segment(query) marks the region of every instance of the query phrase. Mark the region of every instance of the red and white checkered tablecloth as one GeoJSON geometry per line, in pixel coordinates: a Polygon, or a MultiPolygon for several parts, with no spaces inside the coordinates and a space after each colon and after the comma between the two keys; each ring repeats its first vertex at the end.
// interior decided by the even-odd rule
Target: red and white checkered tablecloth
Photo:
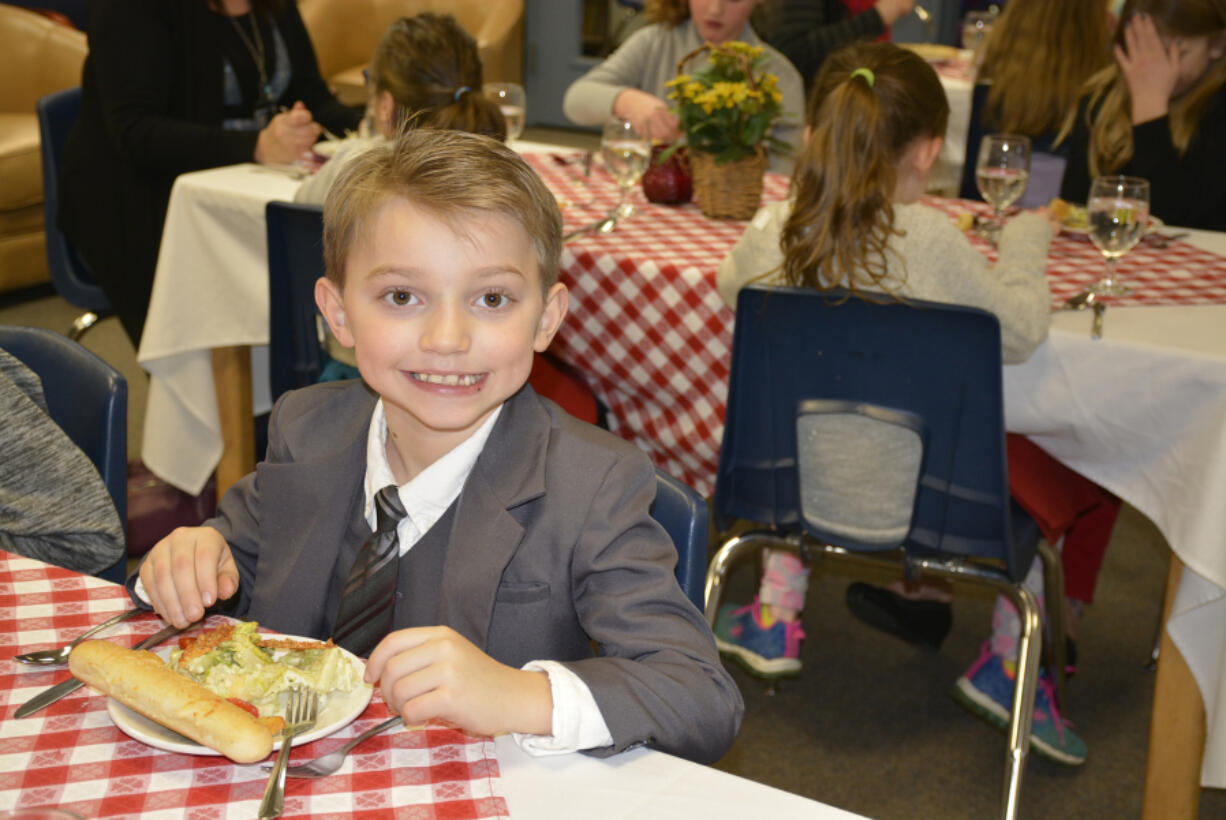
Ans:
{"type": "MultiPolygon", "coordinates": [[[[1164,249],[1149,241],[1142,241],[1117,262],[1117,276],[1132,289],[1132,294],[1122,297],[1112,297],[1111,304],[1123,307],[1147,305],[1205,305],[1226,303],[1226,258],[1177,240],[1164,249]]],[[[1106,272],[1103,257],[1087,236],[1062,232],[1054,238],[1049,252],[1047,271],[1055,309],[1070,297],[1099,279],[1106,272]]],[[[941,210],[955,218],[961,213],[970,212],[985,216],[992,212],[985,203],[957,199],[927,198],[924,203],[941,210]]],[[[968,234],[972,243],[994,262],[996,258],[995,248],[975,235],[968,234]]],[[[1159,233],[1173,234],[1173,229],[1161,229],[1159,233]]]]}
{"type": "MultiPolygon", "coordinates": [[[[89,817],[145,817],[201,820],[254,817],[268,777],[257,765],[237,765],[222,757],[184,755],[157,750],[128,737],[113,725],[106,711],[106,698],[86,687],[20,721],[12,716],[16,708],[47,687],[68,677],[66,668],[28,667],[11,660],[12,654],[59,645],[129,605],[125,591],[114,584],[0,551],[0,809],[53,805],[89,817]]],[[[431,820],[508,817],[493,741],[441,726],[420,730],[390,730],[365,742],[352,752],[341,772],[321,780],[287,780],[284,817],[407,817],[431,820]]],[[[378,692],[358,720],[332,735],[295,748],[290,763],[301,763],[328,752],[391,715],[378,692]]],[[[163,622],[151,614],[123,623],[101,636],[128,646],[161,628],[163,622]]]]}
{"type": "MultiPolygon", "coordinates": [[[[677,207],[650,205],[636,189],[637,214],[620,222],[614,232],[601,236],[585,236],[566,245],[562,258],[562,278],[571,290],[570,315],[551,349],[581,371],[609,410],[610,429],[647,451],[656,465],[705,494],[713,490],[724,417],[734,314],[721,301],[714,282],[717,266],[743,232],[747,223],[707,219],[694,204],[677,207]]],[[[1134,295],[1117,300],[1120,305],[1226,304],[1226,259],[1178,241],[1163,251],[1143,243],[1119,262],[1119,275],[1134,288],[1134,295]]],[[[618,199],[616,185],[597,163],[587,179],[573,154],[539,154],[526,157],[559,199],[567,231],[601,220],[618,199]]],[[[1060,235],[1053,241],[1048,271],[1055,307],[1103,274],[1103,259],[1087,240],[1060,235]]],[[[986,205],[962,200],[929,198],[925,202],[954,216],[966,211],[986,213],[986,205]]],[[[785,198],[788,182],[785,177],[767,174],[763,201],[785,198]]],[[[989,244],[972,239],[987,255],[994,256],[989,244]]]]}

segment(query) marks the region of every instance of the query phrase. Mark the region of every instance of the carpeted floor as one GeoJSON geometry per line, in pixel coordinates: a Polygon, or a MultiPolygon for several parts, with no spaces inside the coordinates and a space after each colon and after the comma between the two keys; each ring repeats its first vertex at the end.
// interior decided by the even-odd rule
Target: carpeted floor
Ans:
{"type": "MultiPolygon", "coordinates": [[[[1003,782],[1005,737],[959,707],[947,694],[953,683],[976,656],[989,625],[993,601],[970,589],[956,599],[954,629],[939,652],[921,651],[852,619],[842,600],[848,579],[815,573],[804,618],[803,675],[779,685],[773,695],[738,666],[731,667],[746,699],[746,717],[738,740],[719,768],[873,818],[984,818],[998,815],[1003,782]]],[[[1074,770],[1031,755],[1022,787],[1022,817],[1079,818],[1124,818],[1140,816],[1154,677],[1145,667],[1154,641],[1169,551],[1156,527],[1133,509],[1124,508],[1100,577],[1096,600],[1082,625],[1078,673],[1070,683],[1068,714],[1091,751],[1085,765],[1074,770]]],[[[749,561],[737,570],[726,600],[746,600],[753,594],[754,568],[749,561]]],[[[1201,818],[1226,818],[1226,791],[1202,790],[1201,818]]]]}

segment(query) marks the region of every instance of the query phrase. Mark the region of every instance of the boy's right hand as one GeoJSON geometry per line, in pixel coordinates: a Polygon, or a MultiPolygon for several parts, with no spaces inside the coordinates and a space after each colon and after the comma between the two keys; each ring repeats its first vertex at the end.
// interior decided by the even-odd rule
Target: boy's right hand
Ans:
{"type": "Polygon", "coordinates": [[[210,527],[179,527],[155,545],[142,564],[140,578],[151,605],[162,618],[176,627],[184,628],[203,617],[205,609],[217,601],[231,598],[239,587],[239,575],[228,544],[218,531],[210,527]]]}

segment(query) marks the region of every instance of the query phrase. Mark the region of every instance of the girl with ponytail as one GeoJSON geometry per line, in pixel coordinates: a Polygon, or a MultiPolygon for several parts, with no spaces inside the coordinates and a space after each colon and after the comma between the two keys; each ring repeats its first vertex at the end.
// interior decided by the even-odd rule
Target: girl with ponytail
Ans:
{"type": "Polygon", "coordinates": [[[476,41],[449,15],[426,13],[399,19],[389,27],[373,53],[368,81],[370,93],[368,113],[374,136],[349,140],[296,194],[295,201],[322,204],[340,169],[355,155],[407,128],[432,128],[467,131],[506,141],[506,123],[497,104],[482,93],[483,72],[476,41]]]}
{"type": "Polygon", "coordinates": [[[1064,127],[1069,139],[1069,161],[1060,194],[1066,200],[1085,203],[1093,177],[1114,174],[1138,176],[1151,181],[1151,213],[1171,224],[1226,231],[1226,75],[1226,0],[1128,0],[1123,7],[1116,35],[1115,62],[1091,77],[1078,110],[1064,127]]]}
{"type": "MultiPolygon", "coordinates": [[[[793,171],[790,200],[764,206],[718,269],[717,282],[723,301],[735,309],[737,291],[748,282],[763,282],[828,290],[844,287],[854,299],[919,299],[973,306],[992,311],[1001,322],[1003,362],[1023,362],[1047,336],[1051,299],[1045,272],[1047,251],[1056,225],[1045,209],[1019,215],[1004,227],[998,241],[998,261],[992,267],[944,213],[919,202],[945,133],[949,108],[934,69],[912,52],[885,43],[854,44],[830,57],[817,76],[806,114],[807,140],[793,171]]],[[[769,552],[758,598],[746,606],[722,606],[714,628],[719,648],[757,674],[769,677],[800,673],[801,614],[807,589],[808,569],[792,552],[769,552]]],[[[896,589],[868,588],[895,599],[912,596],[907,615],[944,614],[936,645],[949,629],[948,591],[926,587],[907,591],[900,583],[896,589]]],[[[1084,746],[1048,704],[1049,720],[1036,720],[1035,725],[1058,736],[1050,742],[1064,758],[1084,758],[1084,746]]]]}
{"type": "Polygon", "coordinates": [[[919,203],[943,140],[950,108],[934,70],[914,53],[889,44],[857,43],[831,56],[819,74],[807,109],[807,139],[793,173],[789,200],[764,206],[719,268],[716,280],[723,300],[734,309],[737,291],[747,282],[764,281],[828,290],[841,287],[858,296],[922,299],[975,306],[990,310],[1001,319],[1004,362],[1023,362],[1047,335],[1050,301],[1045,272],[1046,256],[1055,223],[1044,211],[1021,214],[1007,224],[999,239],[999,258],[994,268],[942,212],[919,203]]]}

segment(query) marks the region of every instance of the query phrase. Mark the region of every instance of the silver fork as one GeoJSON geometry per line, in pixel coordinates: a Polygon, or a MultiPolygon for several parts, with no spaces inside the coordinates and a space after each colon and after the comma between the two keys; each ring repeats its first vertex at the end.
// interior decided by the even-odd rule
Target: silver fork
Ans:
{"type": "Polygon", "coordinates": [[[289,691],[286,714],[286,725],[282,732],[282,744],[268,781],[258,812],[258,820],[269,820],[280,816],[283,810],[285,778],[285,772],[293,737],[309,730],[315,726],[318,710],[318,694],[313,690],[295,687],[289,691]]]}
{"type": "Polygon", "coordinates": [[[292,766],[286,769],[287,776],[298,778],[320,778],[333,774],[339,770],[348,754],[357,746],[372,737],[398,725],[403,725],[402,719],[397,716],[375,726],[352,739],[341,747],[304,764],[292,766]]]}

